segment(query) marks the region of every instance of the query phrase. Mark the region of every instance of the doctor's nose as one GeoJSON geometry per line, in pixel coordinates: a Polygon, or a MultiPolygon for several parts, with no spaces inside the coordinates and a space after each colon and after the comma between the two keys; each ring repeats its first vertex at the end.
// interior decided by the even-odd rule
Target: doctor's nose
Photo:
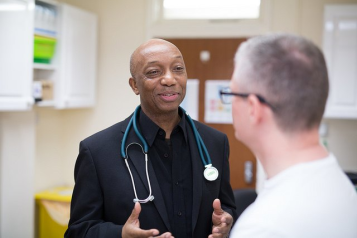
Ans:
{"type": "Polygon", "coordinates": [[[161,84],[167,86],[172,86],[176,84],[176,81],[175,76],[172,72],[168,71],[170,72],[166,72],[163,76],[161,80],[161,84]]]}

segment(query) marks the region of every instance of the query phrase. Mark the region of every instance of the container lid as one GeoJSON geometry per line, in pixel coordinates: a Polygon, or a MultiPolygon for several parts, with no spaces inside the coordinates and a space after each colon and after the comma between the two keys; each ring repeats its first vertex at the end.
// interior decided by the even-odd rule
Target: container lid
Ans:
{"type": "Polygon", "coordinates": [[[64,202],[70,202],[71,200],[73,189],[73,187],[67,187],[63,186],[65,187],[56,187],[51,189],[45,190],[41,192],[35,194],[35,199],[37,200],[42,199],[55,201],[64,202]]]}

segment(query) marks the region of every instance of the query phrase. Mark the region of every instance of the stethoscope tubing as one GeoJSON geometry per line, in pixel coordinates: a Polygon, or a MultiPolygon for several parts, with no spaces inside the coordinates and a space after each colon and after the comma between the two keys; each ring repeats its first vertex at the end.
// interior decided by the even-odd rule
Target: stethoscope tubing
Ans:
{"type": "MultiPolygon", "coordinates": [[[[140,132],[137,127],[137,114],[141,107],[140,104],[135,110],[133,115],[130,120],[124,134],[121,145],[121,155],[124,159],[130,175],[134,191],[135,197],[133,200],[135,204],[135,202],[146,203],[153,200],[154,196],[152,194],[152,190],[148,170],[148,145],[140,132]],[[145,156],[145,163],[146,175],[149,188],[149,196],[145,199],[139,199],[137,195],[136,188],[134,180],[128,161],[129,156],[128,155],[128,148],[132,145],[136,145],[140,146],[142,151],[145,156]],[[143,146],[137,142],[133,142],[127,145],[125,150],[125,143],[127,139],[131,125],[134,129],[135,133],[143,144],[143,146]]],[[[208,168],[212,166],[212,162],[207,149],[193,121],[186,111],[183,108],[179,107],[186,115],[187,118],[194,134],[197,145],[201,159],[204,165],[204,167],[208,168]],[[207,163],[203,153],[204,152],[207,158],[207,163]]],[[[218,171],[217,174],[218,177],[218,171]]]]}
{"type": "Polygon", "coordinates": [[[212,164],[210,156],[206,147],[202,139],[195,126],[193,121],[186,111],[182,108],[181,109],[186,115],[187,118],[191,126],[196,140],[200,155],[202,161],[205,167],[206,167],[212,164]],[[207,162],[205,161],[204,156],[202,151],[202,147],[204,151],[207,158],[207,162]]]}
{"type": "Polygon", "coordinates": [[[127,151],[125,154],[125,143],[130,130],[129,130],[132,125],[133,127],[135,132],[144,146],[143,153],[146,154],[148,153],[148,145],[143,137],[139,131],[137,127],[136,121],[137,113],[141,107],[140,104],[136,109],[127,126],[128,129],[125,132],[122,140],[121,149],[121,154],[123,158],[127,158],[128,156],[127,151]]]}
{"type": "Polygon", "coordinates": [[[135,196],[135,197],[133,200],[134,204],[135,202],[146,203],[153,200],[154,198],[154,196],[152,196],[152,191],[150,179],[148,171],[148,154],[144,152],[144,150],[142,146],[139,143],[133,142],[129,144],[128,145],[126,148],[126,154],[128,149],[130,145],[138,145],[142,150],[145,156],[145,163],[146,175],[148,183],[149,189],[149,195],[146,199],[140,200],[137,195],[135,183],[127,158],[125,158],[125,162],[129,172],[131,179],[135,196]]]}
{"type": "MultiPolygon", "coordinates": [[[[212,164],[210,156],[206,147],[202,139],[195,126],[193,121],[189,115],[184,109],[180,107],[181,110],[185,113],[188,120],[192,129],[196,140],[200,155],[202,161],[205,166],[205,167],[211,164],[212,164]],[[203,150],[207,158],[207,163],[204,156],[203,152],[203,150]]],[[[137,135],[144,146],[144,153],[148,153],[148,145],[143,137],[139,131],[137,127],[136,119],[137,117],[137,113],[141,107],[140,105],[139,105],[134,112],[134,113],[128,124],[127,128],[133,127],[136,134],[137,135]]],[[[129,133],[129,130],[126,130],[123,137],[123,142],[121,148],[121,154],[123,158],[127,158],[127,153],[125,153],[125,142],[129,133]]]]}
{"type": "Polygon", "coordinates": [[[147,154],[148,152],[148,145],[143,137],[139,131],[137,127],[136,120],[137,122],[136,117],[137,119],[137,113],[141,107],[140,104],[134,112],[133,119],[134,117],[133,123],[133,127],[136,134],[139,138],[143,144],[144,146],[144,153],[147,154]]]}

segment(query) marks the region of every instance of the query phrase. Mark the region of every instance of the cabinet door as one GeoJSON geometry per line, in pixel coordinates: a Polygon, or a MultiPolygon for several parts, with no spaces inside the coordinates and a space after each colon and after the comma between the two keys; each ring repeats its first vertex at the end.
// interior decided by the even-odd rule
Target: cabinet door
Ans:
{"type": "Polygon", "coordinates": [[[0,2],[0,88],[0,111],[5,111],[28,110],[32,108],[33,101],[32,92],[32,72],[33,28],[33,0],[9,0],[0,2]]]}
{"type": "Polygon", "coordinates": [[[69,5],[63,4],[61,7],[60,18],[61,23],[59,37],[60,64],[59,73],[59,80],[56,86],[56,93],[58,100],[56,100],[56,108],[69,108],[90,107],[94,105],[95,101],[96,62],[97,36],[97,17],[93,14],[69,5]]]}
{"type": "Polygon", "coordinates": [[[357,118],[357,5],[332,5],[325,7],[324,47],[323,46],[329,72],[330,84],[330,91],[325,113],[325,117],[330,118],[357,118]]]}

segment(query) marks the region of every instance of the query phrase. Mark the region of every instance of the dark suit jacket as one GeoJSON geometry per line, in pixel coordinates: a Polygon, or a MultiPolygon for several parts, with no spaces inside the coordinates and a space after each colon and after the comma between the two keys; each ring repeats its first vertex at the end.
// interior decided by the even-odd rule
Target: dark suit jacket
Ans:
{"type": "MultiPolygon", "coordinates": [[[[121,142],[130,117],[125,120],[91,136],[80,143],[80,149],[75,168],[75,186],[71,206],[71,216],[68,229],[64,237],[87,237],[116,238],[121,237],[122,228],[130,215],[134,206],[133,200],[134,194],[130,175],[120,152],[121,142]]],[[[212,226],[212,203],[215,198],[220,198],[223,209],[232,215],[236,219],[234,196],[229,181],[229,145],[226,135],[203,124],[195,121],[196,126],[210,154],[212,163],[219,171],[219,178],[215,181],[207,181],[203,176],[204,167],[199,154],[192,130],[188,130],[188,138],[192,160],[193,182],[193,199],[192,222],[193,238],[203,238],[211,234],[212,226]]],[[[145,204],[141,204],[142,209],[139,217],[141,229],[150,229],[155,228],[159,230],[160,234],[170,230],[170,225],[162,193],[149,157],[149,172],[154,200],[145,204]]],[[[138,146],[131,146],[128,152],[130,168],[134,177],[138,197],[142,199],[147,197],[149,193],[145,171],[144,155],[138,146]]],[[[126,145],[133,141],[140,142],[132,128],[127,139],[126,145]]]]}

